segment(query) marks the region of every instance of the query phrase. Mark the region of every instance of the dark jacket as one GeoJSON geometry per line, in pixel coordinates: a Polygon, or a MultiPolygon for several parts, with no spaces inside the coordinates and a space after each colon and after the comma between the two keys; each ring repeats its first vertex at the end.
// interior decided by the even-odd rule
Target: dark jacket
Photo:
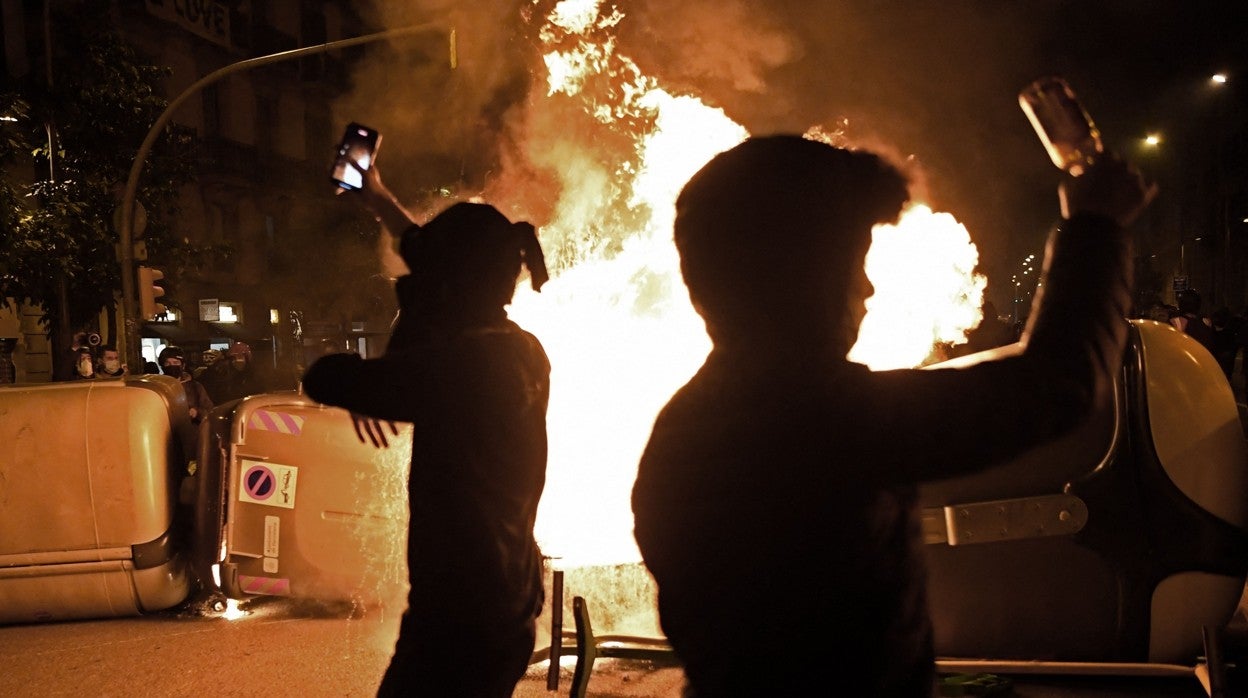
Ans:
{"type": "Polygon", "coordinates": [[[761,361],[758,356],[715,348],[694,378],[675,395],[657,418],[633,492],[636,539],[658,586],[661,622],[676,650],[691,663],[716,668],[694,685],[709,695],[817,695],[836,682],[838,695],[929,696],[932,691],[934,662],[916,494],[916,483],[972,472],[1003,461],[1076,425],[1098,400],[1108,399],[1125,344],[1130,272],[1127,235],[1105,219],[1080,216],[1053,233],[1050,270],[1021,355],[962,369],[873,371],[846,361],[761,361]]]}
{"type": "Polygon", "coordinates": [[[533,536],[537,507],[544,487],[547,450],[545,417],[549,394],[549,360],[537,339],[506,319],[490,326],[448,332],[404,333],[400,342],[382,358],[365,360],[353,353],[322,356],[304,375],[303,390],[315,400],[379,419],[410,422],[414,425],[409,493],[411,513],[408,556],[411,590],[409,615],[468,622],[531,622],[542,605],[541,555],[533,536]]]}

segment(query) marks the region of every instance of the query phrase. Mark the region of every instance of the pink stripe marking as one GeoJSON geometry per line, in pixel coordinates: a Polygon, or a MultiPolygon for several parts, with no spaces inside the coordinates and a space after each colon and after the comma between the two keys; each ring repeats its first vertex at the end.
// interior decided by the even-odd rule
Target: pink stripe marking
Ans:
{"type": "Polygon", "coordinates": [[[274,431],[290,435],[301,435],[302,419],[293,415],[263,410],[258,410],[249,417],[248,426],[260,430],[274,431]]]}
{"type": "Polygon", "coordinates": [[[255,413],[257,417],[261,420],[264,425],[264,429],[272,431],[280,431],[275,421],[274,421],[272,413],[261,410],[255,413]]]}
{"type": "Polygon", "coordinates": [[[253,577],[240,575],[240,581],[244,592],[251,594],[266,595],[290,595],[290,584],[289,579],[283,578],[253,577]]]}
{"type": "Polygon", "coordinates": [[[298,421],[292,416],[284,413],[280,413],[276,416],[280,417],[285,424],[287,433],[298,435],[301,431],[301,427],[298,421]]]}

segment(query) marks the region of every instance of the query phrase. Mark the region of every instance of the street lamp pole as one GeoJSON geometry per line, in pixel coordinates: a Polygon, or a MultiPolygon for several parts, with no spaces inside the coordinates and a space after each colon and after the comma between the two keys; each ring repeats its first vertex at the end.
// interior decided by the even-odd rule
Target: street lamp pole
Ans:
{"type": "MultiPolygon", "coordinates": [[[[123,354],[131,366],[141,366],[141,354],[139,350],[139,322],[137,307],[133,241],[134,219],[134,207],[140,173],[156,140],[181,104],[204,88],[229,75],[274,63],[387,39],[402,37],[439,30],[435,24],[422,24],[261,56],[233,63],[208,74],[188,87],[170,103],[150,128],[139,149],[131,166],[122,197],[118,228],[122,289],[122,311],[124,319],[123,354]]],[[[454,29],[450,33],[450,64],[454,67],[456,62],[454,29]]]]}

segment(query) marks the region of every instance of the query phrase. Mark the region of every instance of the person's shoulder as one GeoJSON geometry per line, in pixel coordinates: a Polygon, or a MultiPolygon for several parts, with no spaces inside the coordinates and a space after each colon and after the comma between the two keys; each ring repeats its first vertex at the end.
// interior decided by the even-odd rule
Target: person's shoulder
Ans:
{"type": "Polygon", "coordinates": [[[457,335],[449,341],[453,351],[466,351],[481,350],[491,353],[502,352],[539,357],[547,361],[545,349],[538,337],[508,319],[502,323],[472,330],[457,335]]]}

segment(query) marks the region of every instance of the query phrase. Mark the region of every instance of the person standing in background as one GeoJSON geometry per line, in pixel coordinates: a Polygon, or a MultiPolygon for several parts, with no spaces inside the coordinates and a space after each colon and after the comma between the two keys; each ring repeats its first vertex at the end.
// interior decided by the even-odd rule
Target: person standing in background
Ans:
{"type": "Polygon", "coordinates": [[[1217,350],[1213,329],[1210,323],[1203,315],[1201,311],[1202,299],[1196,291],[1187,289],[1178,293],[1177,301],[1178,305],[1178,314],[1169,321],[1171,325],[1195,339],[1203,346],[1213,354],[1217,350]]]}
{"type": "Polygon", "coordinates": [[[115,346],[111,345],[104,345],[101,349],[99,362],[96,371],[95,377],[105,379],[120,378],[124,377],[128,373],[127,366],[121,362],[120,355],[115,346]]]}
{"type": "Polygon", "coordinates": [[[73,371],[70,376],[70,380],[82,380],[93,379],[95,376],[95,359],[92,350],[87,346],[80,346],[74,350],[73,357],[73,371]]]}

